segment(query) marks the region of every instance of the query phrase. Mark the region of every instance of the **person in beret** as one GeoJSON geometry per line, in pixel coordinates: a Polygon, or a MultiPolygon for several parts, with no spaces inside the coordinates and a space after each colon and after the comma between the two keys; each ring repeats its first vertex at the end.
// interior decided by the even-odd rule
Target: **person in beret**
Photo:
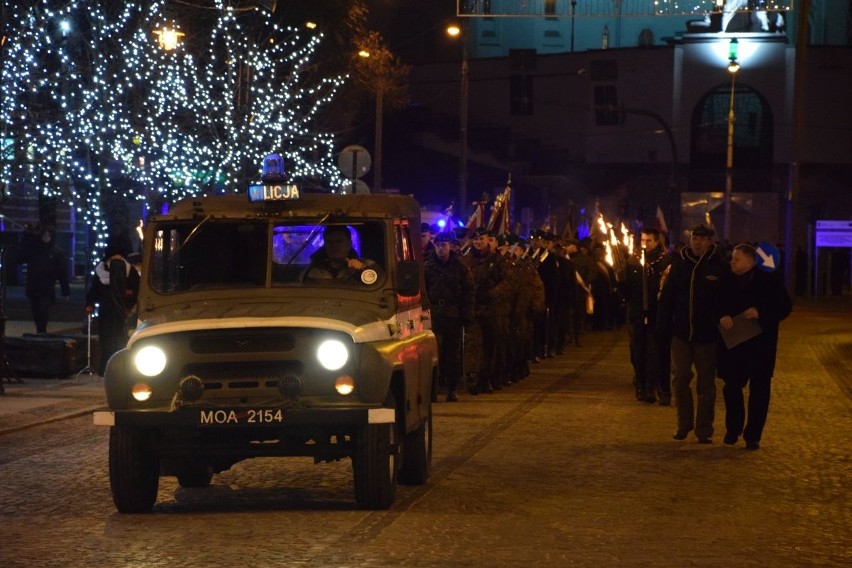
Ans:
{"type": "Polygon", "coordinates": [[[671,359],[675,400],[677,408],[677,428],[673,437],[677,440],[684,440],[693,429],[699,443],[711,444],[714,430],[716,391],[717,351],[720,341],[718,326],[722,313],[722,293],[731,277],[730,267],[721,257],[720,249],[712,240],[714,230],[700,223],[690,229],[689,244],[681,249],[680,253],[664,273],[658,308],[658,333],[662,337],[671,337],[671,359]],[[694,375],[696,379],[697,407],[695,404],[691,384],[694,375]]]}
{"type": "Polygon", "coordinates": [[[424,270],[427,294],[431,306],[432,328],[438,341],[440,382],[442,387],[446,389],[446,402],[454,402],[458,400],[456,390],[463,374],[463,354],[464,328],[470,326],[474,317],[474,283],[469,269],[459,259],[457,255],[452,249],[452,243],[455,238],[450,232],[439,232],[435,238],[435,255],[425,261],[424,270]]]}
{"type": "Polygon", "coordinates": [[[511,288],[502,259],[497,253],[490,248],[490,242],[493,238],[493,233],[485,228],[481,227],[474,231],[471,253],[463,258],[473,274],[475,289],[475,317],[481,337],[481,355],[479,359],[479,371],[476,385],[468,385],[471,393],[491,393],[494,389],[502,386],[505,369],[503,362],[504,353],[499,349],[508,333],[509,299],[511,288]]]}
{"type": "Polygon", "coordinates": [[[431,226],[427,223],[423,222],[421,225],[421,243],[424,260],[431,258],[435,253],[435,247],[433,240],[435,234],[432,230],[431,226]]]}

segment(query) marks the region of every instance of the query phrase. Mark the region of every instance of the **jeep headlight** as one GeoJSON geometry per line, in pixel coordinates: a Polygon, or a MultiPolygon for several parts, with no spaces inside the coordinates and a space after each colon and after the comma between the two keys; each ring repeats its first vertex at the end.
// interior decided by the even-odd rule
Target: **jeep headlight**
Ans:
{"type": "Polygon", "coordinates": [[[334,339],[324,341],[320,344],[317,350],[317,358],[320,364],[327,370],[334,371],[341,369],[347,362],[349,355],[348,350],[342,341],[334,339]]]}
{"type": "Polygon", "coordinates": [[[161,348],[154,346],[146,346],[139,350],[136,354],[133,360],[136,368],[140,373],[146,376],[151,377],[158,375],[164,370],[166,363],[166,357],[165,353],[161,348]]]}

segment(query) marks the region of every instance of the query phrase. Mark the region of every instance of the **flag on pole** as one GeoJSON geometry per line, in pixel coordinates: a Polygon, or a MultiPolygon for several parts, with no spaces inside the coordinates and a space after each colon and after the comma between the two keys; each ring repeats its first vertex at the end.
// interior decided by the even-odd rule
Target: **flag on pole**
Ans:
{"type": "Polygon", "coordinates": [[[510,215],[510,210],[511,188],[507,186],[502,194],[498,195],[495,200],[487,226],[490,231],[493,231],[495,236],[511,232],[510,215]]]}
{"type": "Polygon", "coordinates": [[[474,203],[473,201],[474,209],[466,224],[466,229],[467,229],[465,237],[466,239],[470,239],[476,229],[484,225],[484,213],[485,201],[479,201],[474,203]]]}
{"type": "Polygon", "coordinates": [[[510,215],[511,183],[511,174],[510,174],[505,188],[502,194],[498,195],[495,200],[487,226],[487,229],[494,232],[495,236],[502,234],[507,234],[511,232],[510,215]]]}
{"type": "Polygon", "coordinates": [[[658,204],[656,211],[656,217],[658,225],[658,229],[663,233],[668,233],[669,231],[663,212],[658,204]]]}

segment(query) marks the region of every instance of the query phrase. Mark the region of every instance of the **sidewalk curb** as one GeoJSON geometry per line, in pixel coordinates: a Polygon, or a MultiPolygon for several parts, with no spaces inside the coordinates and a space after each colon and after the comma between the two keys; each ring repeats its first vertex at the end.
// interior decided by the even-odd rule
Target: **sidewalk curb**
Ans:
{"type": "Polygon", "coordinates": [[[98,411],[107,409],[106,405],[97,405],[53,416],[43,419],[0,430],[0,437],[23,430],[39,426],[74,418],[98,411]]]}

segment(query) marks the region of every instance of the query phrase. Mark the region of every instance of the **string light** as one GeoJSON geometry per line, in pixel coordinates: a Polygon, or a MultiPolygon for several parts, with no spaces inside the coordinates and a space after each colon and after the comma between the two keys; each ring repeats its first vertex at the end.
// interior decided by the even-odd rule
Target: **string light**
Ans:
{"type": "Polygon", "coordinates": [[[217,19],[204,52],[192,56],[178,42],[172,50],[158,48],[156,30],[171,30],[179,39],[182,26],[164,16],[165,1],[154,1],[144,9],[136,3],[126,3],[118,14],[105,11],[103,3],[76,0],[56,10],[51,0],[41,0],[36,7],[10,7],[17,29],[10,33],[3,65],[0,119],[26,158],[0,162],[0,183],[33,185],[44,195],[69,203],[98,235],[97,248],[104,247],[108,221],[100,207],[105,197],[114,196],[145,201],[149,207],[195,195],[245,191],[248,180],[258,177],[263,156],[273,151],[284,156],[292,180],[312,180],[312,185],[335,188],[343,185],[334,154],[334,133],[318,129],[320,113],[342,87],[345,77],[310,79],[307,71],[322,36],[315,32],[304,38],[298,30],[276,26],[264,10],[241,12],[228,9],[223,0],[216,0],[217,19]],[[62,21],[68,24],[67,32],[59,32],[62,21]]]}

